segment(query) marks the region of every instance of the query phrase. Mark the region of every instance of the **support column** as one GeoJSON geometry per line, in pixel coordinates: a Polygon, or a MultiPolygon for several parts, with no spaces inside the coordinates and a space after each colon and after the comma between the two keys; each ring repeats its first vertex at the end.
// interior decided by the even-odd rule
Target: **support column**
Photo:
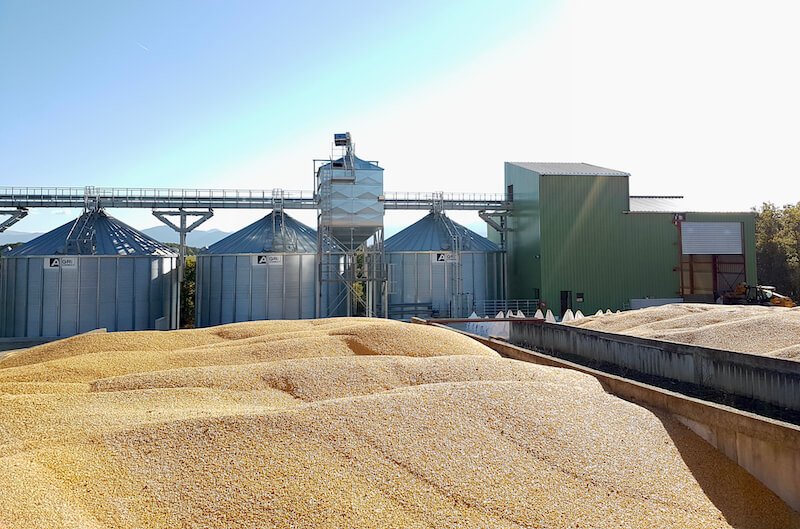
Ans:
{"type": "Polygon", "coordinates": [[[499,233],[500,241],[499,246],[503,253],[501,264],[501,288],[502,290],[501,297],[505,300],[509,298],[508,268],[509,267],[508,250],[508,235],[511,230],[509,226],[509,217],[511,212],[509,209],[494,211],[479,210],[479,217],[485,221],[488,225],[499,233]]]}
{"type": "Polygon", "coordinates": [[[179,234],[178,278],[179,291],[178,308],[178,327],[180,327],[180,302],[185,272],[186,250],[186,235],[212,217],[214,213],[212,209],[201,211],[188,211],[178,207],[178,210],[168,211],[163,211],[153,210],[153,215],[165,224],[174,230],[179,234]],[[178,226],[167,217],[176,216],[180,218],[178,226]],[[192,223],[187,225],[187,217],[199,217],[192,223]]]}
{"type": "Polygon", "coordinates": [[[480,210],[478,213],[480,218],[483,220],[500,234],[500,247],[502,250],[506,250],[507,240],[507,234],[510,230],[507,224],[508,211],[492,211],[480,210]],[[494,217],[499,218],[496,221],[494,217]]]}

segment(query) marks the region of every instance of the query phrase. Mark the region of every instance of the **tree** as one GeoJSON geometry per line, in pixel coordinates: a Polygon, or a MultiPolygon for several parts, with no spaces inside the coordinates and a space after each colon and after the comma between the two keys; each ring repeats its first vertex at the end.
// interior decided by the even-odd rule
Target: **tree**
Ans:
{"type": "MultiPolygon", "coordinates": [[[[200,248],[195,247],[186,245],[186,255],[191,256],[199,254],[200,248]]],[[[169,242],[165,243],[162,243],[177,251],[180,247],[179,243],[174,243],[169,242]]]]}
{"type": "Polygon", "coordinates": [[[184,280],[181,290],[180,311],[181,320],[180,325],[181,328],[193,328],[195,324],[195,303],[196,281],[196,256],[187,256],[185,269],[184,280]]]}
{"type": "Polygon", "coordinates": [[[365,316],[367,312],[366,307],[366,298],[365,294],[366,288],[366,281],[362,280],[366,278],[367,271],[365,265],[365,253],[363,248],[359,248],[356,252],[355,269],[355,276],[356,280],[353,284],[353,314],[356,316],[365,316]]]}
{"type": "Polygon", "coordinates": [[[778,207],[767,201],[757,210],[756,229],[757,272],[760,283],[775,286],[777,291],[798,300],[800,295],[800,204],[778,207]]]}
{"type": "Polygon", "coordinates": [[[794,299],[800,298],[800,202],[794,205],[786,205],[783,210],[781,240],[786,252],[788,275],[791,288],[785,292],[794,299]]]}
{"type": "Polygon", "coordinates": [[[24,243],[18,242],[13,242],[15,243],[11,243],[0,245],[0,255],[1,255],[9,251],[24,243]]]}

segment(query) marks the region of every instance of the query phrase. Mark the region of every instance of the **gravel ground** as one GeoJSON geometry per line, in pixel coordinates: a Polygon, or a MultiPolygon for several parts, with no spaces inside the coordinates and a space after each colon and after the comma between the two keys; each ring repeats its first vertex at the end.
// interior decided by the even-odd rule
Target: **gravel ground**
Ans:
{"type": "Polygon", "coordinates": [[[382,320],[335,319],[297,322],[258,322],[191,331],[114,333],[80,336],[11,354],[0,361],[0,500],[0,528],[145,528],[378,527],[800,528],[800,516],[744,471],[676,421],[605,393],[594,378],[577,372],[507,360],[474,341],[447,330],[382,320]]]}

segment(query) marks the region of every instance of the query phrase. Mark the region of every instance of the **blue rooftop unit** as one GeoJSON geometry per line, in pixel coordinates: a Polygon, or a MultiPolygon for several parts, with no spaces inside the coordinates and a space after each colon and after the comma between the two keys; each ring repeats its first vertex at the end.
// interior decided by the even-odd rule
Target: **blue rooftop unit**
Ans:
{"type": "Polygon", "coordinates": [[[9,257],[60,255],[131,256],[176,256],[176,251],[109,215],[103,210],[93,210],[85,213],[78,218],[37,237],[15,248],[5,255],[9,257]]]}
{"type": "Polygon", "coordinates": [[[249,253],[257,254],[262,253],[316,253],[317,239],[317,234],[315,230],[300,222],[283,212],[273,212],[232,234],[201,251],[201,255],[215,255],[249,253]]]}
{"type": "Polygon", "coordinates": [[[494,242],[451,220],[443,213],[437,213],[431,212],[420,220],[387,239],[384,245],[386,252],[416,252],[423,251],[432,252],[453,251],[455,247],[454,236],[457,236],[461,251],[487,252],[492,253],[503,251],[494,242]]]}

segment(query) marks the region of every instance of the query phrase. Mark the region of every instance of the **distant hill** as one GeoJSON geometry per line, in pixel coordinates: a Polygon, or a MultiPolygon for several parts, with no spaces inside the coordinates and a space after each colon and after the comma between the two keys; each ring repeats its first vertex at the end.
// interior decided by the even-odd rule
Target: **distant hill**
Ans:
{"type": "MultiPolygon", "coordinates": [[[[194,230],[187,235],[187,245],[198,248],[202,248],[210,245],[229,235],[230,233],[215,229],[205,231],[201,230],[194,230]]],[[[178,243],[178,233],[166,226],[157,226],[142,230],[144,233],[157,240],[164,243],[178,243]]],[[[10,244],[18,242],[28,242],[42,233],[35,233],[12,231],[11,230],[0,233],[0,245],[10,244]]]]}
{"type": "Polygon", "coordinates": [[[0,244],[9,244],[19,242],[27,242],[32,239],[42,234],[40,233],[35,233],[21,232],[10,230],[4,232],[0,232],[0,244]]]}
{"type": "MultiPolygon", "coordinates": [[[[198,248],[209,246],[230,234],[230,233],[215,229],[210,230],[194,230],[187,235],[187,245],[198,248]]],[[[167,226],[157,226],[145,229],[140,231],[161,242],[168,243],[179,243],[179,234],[167,226]]]]}

